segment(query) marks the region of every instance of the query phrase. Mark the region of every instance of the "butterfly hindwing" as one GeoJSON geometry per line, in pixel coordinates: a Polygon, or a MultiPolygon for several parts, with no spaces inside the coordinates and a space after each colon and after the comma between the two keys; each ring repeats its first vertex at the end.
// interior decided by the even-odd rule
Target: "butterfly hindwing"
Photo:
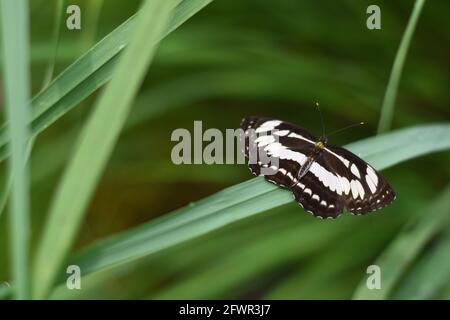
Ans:
{"type": "Polygon", "coordinates": [[[349,180],[350,186],[350,191],[345,196],[345,208],[350,212],[354,214],[363,214],[380,209],[390,204],[396,197],[395,192],[389,184],[373,167],[353,153],[343,148],[335,146],[326,146],[332,153],[324,152],[323,161],[327,163],[327,167],[335,170],[335,172],[345,172],[345,176],[349,180]],[[330,159],[336,158],[334,154],[340,156],[340,159],[346,159],[345,163],[340,160],[334,161],[330,159]],[[334,164],[341,162],[342,166],[336,170],[334,164]],[[344,166],[348,170],[342,170],[344,166]]]}
{"type": "Polygon", "coordinates": [[[294,196],[294,199],[307,211],[320,218],[335,218],[341,214],[344,208],[344,204],[341,198],[336,193],[324,188],[321,182],[309,171],[297,184],[290,188],[294,196]]]}

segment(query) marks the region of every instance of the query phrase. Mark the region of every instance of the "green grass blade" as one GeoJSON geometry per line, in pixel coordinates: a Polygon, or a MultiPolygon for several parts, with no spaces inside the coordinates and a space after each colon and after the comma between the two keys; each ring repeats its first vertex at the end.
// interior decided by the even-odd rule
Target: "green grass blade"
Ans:
{"type": "MultiPolygon", "coordinates": [[[[273,233],[284,233],[287,228],[303,228],[316,220],[290,212],[292,208],[283,207],[261,215],[230,225],[210,234],[197,238],[162,252],[160,256],[142,260],[134,264],[125,264],[120,267],[87,275],[89,282],[101,290],[112,277],[116,278],[121,274],[132,272],[139,279],[139,273],[137,269],[152,270],[145,279],[150,290],[146,290],[144,296],[148,296],[158,285],[161,279],[168,278],[175,274],[183,274],[187,271],[210,265],[210,262],[217,259],[218,252],[229,252],[229,248],[240,247],[248,243],[252,243],[273,233]],[[164,266],[158,269],[157,265],[164,266]]],[[[95,289],[91,285],[91,292],[86,292],[83,288],[83,293],[68,292],[65,283],[55,288],[50,297],[55,299],[72,298],[78,296],[95,296],[95,289]]],[[[121,298],[113,295],[112,299],[121,298]]]]}
{"type": "Polygon", "coordinates": [[[371,290],[366,287],[366,277],[361,281],[354,295],[354,299],[383,299],[388,298],[391,291],[408,266],[419,253],[429,240],[441,230],[448,225],[450,217],[450,186],[448,186],[432,204],[428,209],[424,210],[424,214],[411,221],[374,263],[380,267],[382,280],[380,290],[371,290]]]}
{"type": "Polygon", "coordinates": [[[17,1],[1,1],[2,41],[4,61],[4,71],[7,117],[10,124],[8,132],[12,142],[10,147],[12,155],[9,162],[9,173],[12,177],[12,199],[10,215],[10,237],[12,276],[16,286],[15,297],[19,299],[29,299],[28,259],[29,249],[29,184],[28,169],[26,163],[26,145],[29,134],[28,133],[30,87],[29,63],[28,4],[26,0],[17,1]]]}
{"type": "Polygon", "coordinates": [[[426,0],[416,0],[411,16],[409,20],[396,55],[384,97],[378,127],[378,133],[386,132],[390,129],[394,111],[394,107],[398,89],[401,76],[408,50],[423,6],[426,0]]]}
{"type": "MultiPolygon", "coordinates": [[[[109,34],[55,78],[46,89],[33,98],[32,103],[31,128],[31,136],[35,136],[44,130],[61,117],[76,106],[87,97],[111,79],[112,72],[116,66],[117,58],[128,43],[131,31],[135,23],[136,16],[133,16],[109,34]]],[[[214,0],[183,0],[174,10],[172,18],[165,31],[159,40],[165,37],[214,0]]],[[[10,154],[6,146],[10,141],[6,131],[6,124],[0,130],[0,162],[10,154]]]]}
{"type": "Polygon", "coordinates": [[[356,153],[366,155],[369,157],[376,156],[376,161],[381,167],[390,166],[421,155],[444,150],[449,149],[449,124],[441,123],[443,124],[425,125],[415,126],[411,128],[396,130],[397,135],[384,134],[364,140],[368,143],[358,143],[347,145],[356,153]],[[375,140],[378,143],[370,143],[375,140]],[[427,140],[425,139],[431,139],[432,141],[427,140]]]}
{"type": "Polygon", "coordinates": [[[55,9],[55,20],[54,22],[52,39],[54,48],[53,49],[53,53],[50,57],[48,63],[47,69],[44,78],[42,88],[45,89],[51,81],[53,77],[60,39],[61,29],[61,24],[62,18],[64,14],[64,0],[58,0],[55,9]]]}
{"type": "Polygon", "coordinates": [[[64,258],[72,244],[91,196],[95,188],[125,121],[134,97],[156,50],[155,44],[160,39],[168,23],[171,12],[177,1],[157,0],[159,1],[147,1],[139,13],[129,46],[120,60],[112,79],[97,103],[90,118],[80,134],[80,139],[74,155],[65,172],[60,185],[52,203],[43,238],[39,248],[34,271],[34,296],[41,299],[47,295],[64,258]]]}
{"type": "MultiPolygon", "coordinates": [[[[138,227],[98,242],[83,251],[70,261],[80,266],[85,274],[98,270],[134,260],[157,252],[224,226],[231,223],[292,201],[291,193],[281,189],[269,183],[258,177],[231,187],[183,208],[174,211],[162,217],[138,227]]],[[[380,170],[402,161],[432,152],[450,148],[450,124],[439,124],[401,130],[380,136],[366,139],[350,145],[350,150],[360,154],[366,160],[380,170]],[[403,153],[392,152],[395,148],[403,148],[403,153]],[[417,139],[417,143],[411,144],[409,139],[417,139]],[[385,157],[390,151],[394,156],[385,157]],[[441,140],[435,139],[437,133],[441,140]]]]}
{"type": "Polygon", "coordinates": [[[213,298],[217,299],[226,297],[227,293],[236,291],[245,283],[250,283],[252,278],[265,273],[269,273],[278,266],[299,260],[299,257],[304,257],[332,243],[343,236],[343,231],[347,230],[355,222],[350,219],[341,219],[337,224],[329,223],[325,225],[317,221],[307,225],[292,224],[286,228],[280,229],[264,238],[246,244],[240,243],[241,248],[223,257],[218,257],[192,273],[185,279],[180,280],[164,289],[158,291],[155,295],[151,295],[148,299],[202,299],[213,298]],[[323,236],[319,240],[317,236],[318,232],[322,232],[323,236]],[[301,235],[301,245],[297,242],[301,235]],[[205,283],[210,284],[205,287],[205,283]]]}
{"type": "Polygon", "coordinates": [[[450,255],[448,254],[450,251],[450,233],[447,232],[444,237],[441,237],[438,242],[421,257],[419,262],[415,264],[412,271],[402,283],[393,295],[394,299],[432,299],[449,283],[450,277],[450,255]]]}

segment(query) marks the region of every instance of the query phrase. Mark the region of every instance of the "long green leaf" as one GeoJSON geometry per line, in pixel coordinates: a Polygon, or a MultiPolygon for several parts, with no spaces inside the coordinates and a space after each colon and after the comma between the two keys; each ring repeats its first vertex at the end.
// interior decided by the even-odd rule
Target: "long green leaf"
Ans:
{"type": "MultiPolygon", "coordinates": [[[[97,242],[74,257],[70,262],[79,265],[85,274],[131,261],[144,257],[234,222],[292,201],[290,192],[282,190],[258,177],[226,189],[218,193],[180,209],[174,211],[162,217],[133,229],[97,242]]],[[[383,169],[402,161],[433,152],[450,148],[450,124],[438,124],[400,130],[395,132],[363,140],[349,145],[349,149],[359,154],[377,168],[383,169]],[[402,148],[402,153],[392,152],[397,148],[402,148]],[[409,141],[416,141],[412,145],[409,141]],[[387,157],[391,152],[392,156],[387,157]]]]}
{"type": "Polygon", "coordinates": [[[418,216],[418,220],[411,221],[374,263],[380,267],[381,273],[381,289],[372,290],[368,289],[365,277],[360,283],[354,295],[354,299],[384,299],[388,297],[392,289],[406,269],[426,244],[438,231],[447,226],[450,219],[450,186],[448,186],[433,203],[430,207],[424,210],[423,215],[418,216]]]}
{"type": "Polygon", "coordinates": [[[414,31],[423,6],[426,0],[416,0],[413,11],[409,20],[398,49],[391,72],[389,80],[383,101],[380,118],[378,126],[378,133],[386,132],[390,129],[394,111],[394,107],[398,89],[403,68],[414,31]]]}
{"type": "Polygon", "coordinates": [[[155,44],[160,39],[169,21],[171,11],[176,6],[176,1],[156,0],[146,2],[138,16],[129,46],[117,67],[110,83],[100,98],[89,120],[81,132],[78,147],[65,172],[50,209],[49,218],[44,231],[44,237],[40,244],[34,270],[34,296],[38,298],[45,297],[53,284],[56,275],[67,252],[70,248],[74,240],[90,198],[102,173],[127,116],[132,102],[156,50],[155,44]]]}
{"type": "Polygon", "coordinates": [[[45,75],[43,82],[42,88],[45,89],[51,81],[53,77],[57,56],[60,41],[61,29],[61,22],[64,15],[64,0],[58,0],[55,9],[55,20],[54,22],[52,40],[54,48],[53,53],[49,58],[47,67],[45,75]]]}
{"type": "Polygon", "coordinates": [[[28,169],[26,163],[26,147],[28,136],[29,107],[30,93],[28,20],[28,4],[26,0],[1,1],[1,9],[2,31],[4,62],[4,70],[7,118],[10,124],[8,132],[12,142],[10,147],[12,155],[9,162],[9,173],[12,178],[12,202],[10,216],[10,243],[12,259],[12,275],[16,286],[15,297],[19,299],[27,299],[29,295],[28,253],[29,249],[29,184],[28,169]]]}
{"type": "MultiPolygon", "coordinates": [[[[95,91],[109,81],[120,54],[129,42],[130,33],[134,26],[136,17],[133,16],[109,34],[55,78],[49,86],[32,100],[32,113],[30,121],[32,126],[31,136],[35,136],[44,130],[95,91]]],[[[172,18],[165,31],[157,41],[165,37],[214,0],[183,0],[174,10],[172,18]]],[[[6,131],[8,126],[4,125],[0,130],[0,162],[10,154],[6,146],[10,141],[6,131]]]]}

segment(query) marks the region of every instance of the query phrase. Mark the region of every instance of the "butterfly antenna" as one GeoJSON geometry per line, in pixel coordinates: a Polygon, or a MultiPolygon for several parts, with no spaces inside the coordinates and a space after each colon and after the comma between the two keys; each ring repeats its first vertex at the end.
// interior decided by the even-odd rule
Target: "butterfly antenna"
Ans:
{"type": "Polygon", "coordinates": [[[325,136],[325,127],[322,113],[318,102],[315,103],[315,104],[318,109],[320,116],[321,121],[322,129],[323,136],[325,136]]]}
{"type": "Polygon", "coordinates": [[[328,137],[332,135],[345,130],[350,128],[362,125],[364,125],[364,122],[360,122],[360,123],[351,124],[351,125],[345,127],[334,131],[328,135],[328,137]]]}

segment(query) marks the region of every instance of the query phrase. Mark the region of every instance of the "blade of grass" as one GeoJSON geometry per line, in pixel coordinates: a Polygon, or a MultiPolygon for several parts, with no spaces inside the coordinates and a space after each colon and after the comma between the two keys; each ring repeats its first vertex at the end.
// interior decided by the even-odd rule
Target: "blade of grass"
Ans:
{"type": "MultiPolygon", "coordinates": [[[[218,253],[222,256],[231,253],[229,248],[240,247],[244,244],[256,241],[278,230],[284,230],[289,227],[295,226],[300,229],[314,222],[307,217],[299,215],[292,211],[292,207],[281,207],[265,214],[253,217],[223,228],[214,232],[181,244],[148,259],[143,259],[134,264],[125,264],[117,268],[112,268],[107,271],[103,270],[97,273],[92,273],[83,278],[85,284],[90,286],[91,292],[87,292],[87,287],[83,286],[83,292],[72,292],[78,290],[68,290],[64,282],[52,292],[51,299],[58,299],[95,297],[97,289],[103,291],[112,278],[118,279],[122,277],[128,278],[126,286],[130,289],[128,277],[136,278],[136,282],[142,283],[141,275],[143,271],[146,275],[146,288],[140,297],[147,296],[154,290],[159,290],[160,285],[166,279],[173,279],[174,275],[181,274],[204,267],[217,259],[218,253]],[[147,272],[152,269],[151,273],[147,272]]],[[[121,291],[118,287],[117,290],[108,290],[113,299],[119,299],[128,293],[111,292],[113,291],[121,291]]]]}
{"type": "Polygon", "coordinates": [[[443,238],[430,249],[421,257],[419,262],[416,263],[412,271],[400,285],[398,289],[393,295],[393,299],[432,299],[449,283],[450,275],[450,255],[448,254],[450,251],[450,234],[448,231],[443,238]]]}
{"type": "Polygon", "coordinates": [[[155,44],[160,39],[168,24],[171,12],[177,1],[157,0],[159,1],[146,1],[138,16],[129,46],[119,63],[114,73],[111,81],[97,103],[89,120],[81,132],[78,147],[65,172],[50,209],[48,221],[45,227],[43,239],[39,246],[34,270],[33,285],[34,297],[40,298],[46,297],[54,281],[56,275],[66,254],[73,242],[90,198],[101,175],[128,114],[130,106],[156,50],[155,44]]]}
{"type": "MultiPolygon", "coordinates": [[[[97,242],[70,259],[70,263],[79,265],[83,270],[84,274],[132,261],[155,253],[184,241],[194,238],[231,223],[292,201],[290,192],[280,189],[258,177],[226,189],[211,196],[167,214],[160,218],[119,234],[97,242]]],[[[450,149],[450,124],[424,126],[400,130],[380,136],[367,139],[351,144],[350,148],[353,152],[360,153],[362,157],[378,169],[383,169],[402,161],[435,151],[446,149],[450,149]],[[402,153],[393,153],[393,157],[386,157],[387,153],[400,146],[404,149],[402,153]],[[434,138],[437,133],[442,138],[441,142],[434,138]],[[368,155],[367,150],[375,150],[368,155]],[[411,144],[410,141],[417,141],[417,143],[411,144]],[[425,139],[416,139],[423,136],[425,139]]]]}
{"type": "MultiPolygon", "coordinates": [[[[32,114],[30,120],[32,124],[31,135],[35,136],[49,126],[67,112],[77,105],[105,83],[110,80],[113,71],[116,66],[117,58],[128,43],[131,31],[135,23],[136,16],[133,16],[101,40],[85,54],[78,59],[57,77],[52,82],[46,89],[38,94],[32,101],[32,114]]],[[[183,0],[175,9],[172,18],[165,31],[158,41],[165,37],[207,5],[214,0],[183,0]]],[[[10,154],[6,146],[9,142],[5,124],[0,130],[0,161],[5,159],[10,154]]]]}
{"type": "Polygon", "coordinates": [[[64,4],[65,0],[58,0],[55,10],[55,14],[53,30],[53,40],[52,38],[54,48],[53,53],[49,58],[47,69],[44,78],[42,86],[43,90],[48,86],[51,81],[53,77],[56,60],[60,40],[61,28],[61,22],[63,14],[64,4]]]}
{"type": "Polygon", "coordinates": [[[416,0],[414,6],[411,16],[409,20],[398,49],[391,72],[387,87],[385,93],[381,110],[381,113],[378,126],[378,133],[382,133],[388,131],[391,126],[394,111],[394,107],[398,89],[401,76],[407,54],[421,11],[426,0],[416,0]]]}
{"type": "Polygon", "coordinates": [[[16,299],[27,299],[29,295],[28,263],[29,245],[29,184],[28,169],[26,163],[26,145],[29,134],[28,133],[30,89],[29,60],[28,11],[28,4],[26,0],[1,1],[2,41],[4,61],[4,71],[7,117],[10,124],[8,132],[12,142],[10,147],[12,155],[8,164],[9,173],[12,177],[12,199],[10,215],[10,236],[12,276],[13,280],[16,285],[15,295],[16,299]]]}
{"type": "Polygon", "coordinates": [[[406,225],[404,229],[380,256],[375,263],[381,270],[382,278],[381,289],[377,290],[371,290],[367,288],[365,278],[361,281],[354,294],[354,299],[383,299],[388,298],[394,286],[409,265],[420,252],[427,242],[443,228],[447,226],[450,218],[450,184],[432,203],[428,209],[424,210],[425,214],[421,215],[406,225]]]}
{"type": "Polygon", "coordinates": [[[374,144],[370,143],[362,143],[350,144],[347,146],[358,154],[363,154],[369,157],[377,155],[383,155],[377,159],[381,167],[390,166],[421,155],[449,149],[449,124],[441,123],[443,124],[413,126],[415,127],[396,130],[397,134],[392,135],[388,134],[382,134],[374,138],[369,138],[368,141],[378,141],[374,144]],[[434,141],[426,141],[430,139],[434,141]]]}

